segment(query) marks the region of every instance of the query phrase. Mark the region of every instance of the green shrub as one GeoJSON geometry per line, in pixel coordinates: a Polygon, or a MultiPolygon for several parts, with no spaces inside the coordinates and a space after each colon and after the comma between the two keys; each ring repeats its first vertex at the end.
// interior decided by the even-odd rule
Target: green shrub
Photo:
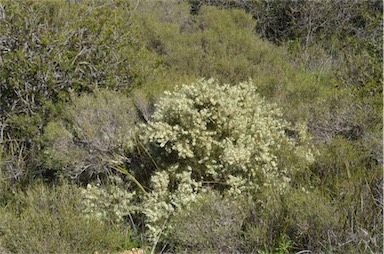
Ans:
{"type": "Polygon", "coordinates": [[[372,140],[367,137],[361,140],[349,140],[341,136],[339,136],[325,143],[319,144],[320,156],[315,164],[314,171],[315,176],[321,181],[322,188],[329,192],[338,208],[340,215],[340,223],[343,229],[342,233],[338,235],[339,242],[349,242],[343,247],[346,249],[366,251],[368,249],[379,252],[382,250],[382,229],[383,226],[382,221],[383,212],[382,193],[383,184],[382,177],[382,165],[381,158],[376,155],[375,151],[382,151],[382,142],[377,141],[382,138],[371,136],[372,140]]]}
{"type": "Polygon", "coordinates": [[[106,90],[102,90],[89,95],[85,94],[78,97],[73,97],[72,103],[65,106],[66,121],[53,121],[48,124],[43,135],[44,152],[43,159],[46,168],[61,175],[70,176],[73,178],[88,177],[94,174],[104,174],[110,171],[109,165],[116,163],[123,163],[127,159],[122,155],[134,144],[134,128],[137,118],[134,107],[130,99],[124,95],[106,90]]]}
{"type": "Polygon", "coordinates": [[[141,15],[135,16],[135,20],[141,27],[140,31],[148,49],[155,52],[159,55],[163,65],[175,76],[188,76],[192,78],[180,81],[188,82],[197,78],[214,78],[226,83],[238,83],[253,78],[256,83],[261,84],[274,79],[284,83],[294,70],[288,62],[288,56],[283,49],[278,48],[267,42],[263,41],[254,34],[255,22],[251,16],[240,10],[220,10],[216,8],[205,6],[200,10],[199,15],[190,15],[189,7],[185,2],[177,3],[170,1],[143,1],[143,4],[139,5],[138,10],[141,15]]]}
{"type": "Polygon", "coordinates": [[[349,243],[342,246],[346,249],[364,251],[368,249],[380,252],[383,246],[379,243],[382,238],[382,178],[383,152],[382,129],[382,106],[378,107],[374,97],[361,98],[347,89],[343,91],[337,91],[326,99],[315,102],[309,116],[309,128],[317,142],[317,147],[320,152],[312,170],[313,176],[323,190],[327,191],[337,205],[340,216],[340,223],[344,230],[337,236],[332,237],[332,239],[338,238],[339,243],[333,247],[337,249],[337,245],[341,243],[349,243]]]}
{"type": "Polygon", "coordinates": [[[95,218],[87,218],[83,212],[82,197],[80,191],[75,185],[65,184],[49,187],[42,184],[36,184],[28,188],[25,192],[19,191],[15,192],[11,201],[5,206],[0,206],[0,245],[12,253],[92,253],[96,251],[115,251],[133,247],[133,243],[130,236],[131,235],[129,227],[120,227],[101,222],[95,218]]]}
{"type": "Polygon", "coordinates": [[[333,90],[333,94],[326,97],[320,98],[314,102],[310,109],[308,116],[309,128],[315,139],[324,141],[328,141],[338,136],[341,136],[349,140],[359,140],[364,139],[377,133],[381,132],[382,119],[381,114],[383,109],[377,108],[376,104],[369,98],[357,100],[355,96],[351,95],[349,91],[342,91],[333,90]]]}
{"type": "Polygon", "coordinates": [[[1,21],[0,26],[3,36],[1,41],[3,50],[0,73],[1,93],[1,117],[8,110],[12,108],[12,112],[31,114],[40,111],[42,106],[49,101],[55,102],[67,99],[71,90],[78,92],[91,91],[96,87],[106,87],[122,89],[127,89],[130,85],[143,83],[143,79],[150,76],[149,67],[151,61],[147,51],[141,47],[135,28],[130,21],[131,9],[128,1],[109,2],[99,1],[80,1],[75,3],[54,0],[52,1],[5,1],[4,17],[1,21]]]}
{"type": "Polygon", "coordinates": [[[246,241],[243,237],[243,227],[247,222],[246,218],[248,211],[241,201],[230,198],[224,198],[219,194],[215,192],[210,192],[199,197],[197,201],[190,206],[188,210],[179,211],[171,220],[172,229],[169,236],[168,242],[174,248],[176,253],[184,252],[193,253],[239,253],[246,241]]]}
{"type": "Polygon", "coordinates": [[[249,210],[246,224],[244,226],[244,236],[247,240],[245,246],[246,252],[251,252],[255,250],[268,250],[273,251],[278,244],[279,238],[284,235],[284,226],[283,205],[281,196],[276,193],[272,190],[260,194],[263,198],[263,202],[257,201],[248,205],[247,209],[249,210]]]}
{"type": "MultiPolygon", "coordinates": [[[[329,64],[322,65],[321,69],[316,69],[311,72],[300,70],[283,47],[278,47],[260,38],[254,32],[255,21],[252,16],[243,11],[236,9],[222,9],[203,5],[196,16],[191,14],[186,3],[176,3],[172,1],[142,1],[137,10],[141,15],[135,15],[135,20],[140,26],[140,33],[148,49],[157,53],[161,60],[167,74],[164,82],[173,85],[163,86],[170,90],[174,90],[174,84],[190,83],[199,78],[213,78],[225,83],[235,84],[246,81],[251,78],[257,87],[260,94],[279,104],[284,112],[284,117],[292,122],[305,120],[310,104],[326,90],[328,90],[332,69],[329,64]]],[[[318,51],[313,53],[318,56],[318,51]]]]}
{"type": "Polygon", "coordinates": [[[249,210],[249,216],[245,225],[244,233],[246,252],[250,252],[255,249],[280,252],[275,250],[281,249],[283,245],[287,248],[293,248],[297,250],[309,250],[316,253],[328,250],[329,245],[335,244],[339,239],[332,234],[338,234],[342,228],[339,223],[339,213],[336,206],[331,203],[330,199],[324,196],[319,190],[313,189],[294,189],[292,188],[283,195],[275,195],[269,191],[264,193],[266,202],[260,203],[251,203],[245,208],[249,210]],[[330,243],[328,237],[331,233],[333,238],[330,243]],[[289,246],[285,246],[290,242],[289,246]]]}
{"type": "Polygon", "coordinates": [[[339,222],[340,217],[336,206],[331,204],[328,198],[324,197],[319,191],[294,190],[283,197],[283,201],[285,212],[285,220],[286,230],[285,234],[292,240],[299,249],[308,249],[313,251],[326,250],[329,246],[336,245],[338,239],[329,239],[329,235],[333,233],[339,233],[341,228],[339,222]]]}
{"type": "Polygon", "coordinates": [[[176,211],[169,221],[169,232],[166,237],[166,241],[175,253],[185,251],[193,253],[253,253],[264,250],[268,253],[289,253],[289,249],[302,250],[310,250],[314,252],[328,251],[340,240],[337,236],[343,226],[339,222],[340,216],[336,206],[331,203],[330,199],[326,197],[317,190],[292,189],[281,195],[269,190],[259,194],[259,196],[264,195],[263,202],[252,200],[244,196],[235,198],[229,196],[225,197],[213,191],[201,194],[187,209],[176,211]],[[331,234],[333,239],[328,239],[331,234]]]}
{"type": "Polygon", "coordinates": [[[148,81],[154,84],[156,79],[158,63],[154,54],[144,48],[132,20],[132,7],[129,1],[67,1],[51,0],[35,1],[5,0],[0,4],[0,46],[1,50],[0,73],[0,114],[1,130],[6,138],[4,145],[9,156],[13,156],[10,146],[22,146],[24,150],[17,150],[15,154],[22,154],[24,163],[28,165],[28,170],[14,166],[17,161],[10,157],[5,160],[12,168],[22,172],[21,176],[34,175],[40,171],[41,163],[40,137],[48,122],[62,117],[61,105],[69,101],[73,92],[77,94],[88,93],[100,88],[107,88],[125,93],[144,84],[148,81]]]}
{"type": "Polygon", "coordinates": [[[313,62],[318,62],[315,66],[330,65],[335,72],[335,85],[339,88],[347,87],[352,89],[355,94],[362,97],[375,97],[381,102],[380,94],[382,93],[382,60],[383,55],[382,16],[383,3],[379,1],[364,1],[354,2],[338,0],[331,5],[327,2],[313,1],[255,1],[250,4],[240,4],[240,8],[245,9],[252,13],[256,21],[256,30],[264,37],[278,44],[285,43],[292,45],[299,45],[295,51],[296,57],[306,68],[313,68],[313,62]]]}

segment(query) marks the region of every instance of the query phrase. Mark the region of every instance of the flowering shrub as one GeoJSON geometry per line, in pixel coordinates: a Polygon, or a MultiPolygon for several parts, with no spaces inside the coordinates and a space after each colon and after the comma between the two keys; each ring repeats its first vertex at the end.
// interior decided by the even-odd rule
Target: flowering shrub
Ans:
{"type": "Polygon", "coordinates": [[[192,168],[191,176],[195,180],[204,184],[209,183],[216,188],[224,189],[233,194],[239,194],[243,191],[256,191],[265,186],[273,186],[281,191],[286,187],[292,174],[312,163],[314,159],[313,153],[307,142],[309,138],[304,127],[294,128],[287,122],[282,119],[280,111],[275,105],[268,103],[258,95],[252,82],[244,82],[236,86],[220,85],[216,80],[200,80],[191,86],[184,86],[178,91],[172,93],[167,92],[158,104],[152,120],[149,124],[141,126],[141,141],[148,147],[151,154],[163,169],[168,169],[172,166],[178,165],[179,170],[185,170],[188,166],[192,168]],[[287,131],[295,133],[296,137],[287,136],[287,131]]]}
{"type": "Polygon", "coordinates": [[[83,204],[85,207],[84,214],[90,218],[96,218],[101,221],[105,221],[115,223],[120,223],[124,221],[124,217],[135,211],[135,207],[132,201],[136,192],[131,192],[127,191],[121,178],[117,176],[110,176],[111,184],[107,186],[102,186],[99,184],[88,184],[86,188],[81,188],[81,193],[83,197],[83,204]]]}
{"type": "Polygon", "coordinates": [[[175,173],[177,166],[169,167],[169,171],[156,172],[151,178],[152,192],[144,198],[143,207],[143,212],[146,216],[147,220],[148,236],[149,240],[153,242],[162,234],[165,228],[168,230],[172,228],[172,225],[168,225],[167,221],[174,212],[189,208],[190,204],[196,201],[198,196],[198,191],[201,185],[191,178],[192,168],[189,167],[184,171],[180,173],[175,173]],[[174,178],[178,183],[176,189],[170,192],[171,184],[170,179],[174,178]]]}
{"type": "Polygon", "coordinates": [[[236,86],[222,85],[213,79],[207,80],[202,79],[189,86],[184,86],[175,92],[167,92],[159,102],[151,121],[147,124],[140,126],[139,136],[141,141],[147,148],[152,157],[157,163],[157,171],[152,177],[152,183],[153,191],[147,201],[147,206],[144,212],[147,216],[149,229],[153,236],[161,232],[161,225],[167,216],[180,206],[185,205],[194,200],[199,190],[216,189],[233,196],[243,195],[247,194],[257,198],[257,194],[266,189],[272,189],[278,193],[284,193],[289,184],[292,175],[309,166],[314,160],[314,154],[308,142],[310,138],[306,132],[304,125],[293,127],[287,122],[283,120],[279,108],[260,97],[251,81],[242,83],[236,86]],[[188,188],[179,189],[186,183],[188,188]],[[194,189],[190,186],[200,186],[194,189]]]}

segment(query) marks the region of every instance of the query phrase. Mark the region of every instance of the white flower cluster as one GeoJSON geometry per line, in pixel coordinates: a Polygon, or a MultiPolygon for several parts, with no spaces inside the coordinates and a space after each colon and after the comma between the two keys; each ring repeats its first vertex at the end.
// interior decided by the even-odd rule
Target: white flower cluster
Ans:
{"type": "Polygon", "coordinates": [[[226,191],[228,195],[243,195],[247,193],[256,197],[263,188],[271,188],[280,193],[284,192],[290,181],[292,174],[309,166],[314,160],[312,148],[308,145],[309,137],[303,125],[295,128],[282,119],[281,112],[277,106],[266,102],[257,92],[252,82],[245,82],[235,86],[223,85],[212,79],[208,80],[203,79],[189,86],[184,86],[172,93],[168,92],[159,102],[150,123],[140,126],[140,139],[164,171],[158,172],[152,177],[153,191],[148,201],[146,212],[150,229],[154,236],[161,231],[161,223],[176,207],[185,205],[196,197],[197,193],[192,191],[191,186],[199,184],[202,191],[208,186],[226,191]],[[297,135],[287,135],[287,130],[293,130],[297,135]],[[184,186],[184,191],[179,190],[180,186],[184,186]]]}
{"type": "Polygon", "coordinates": [[[189,167],[180,173],[176,173],[177,169],[177,166],[173,166],[169,171],[163,171],[157,172],[151,177],[152,190],[149,196],[145,197],[143,204],[143,212],[146,216],[147,220],[148,235],[148,239],[153,242],[163,233],[172,226],[167,223],[168,218],[176,211],[188,208],[192,202],[196,201],[198,194],[198,190],[201,186],[191,178],[192,169],[189,167]],[[177,186],[173,186],[169,178],[173,178],[177,181],[177,186]]]}
{"type": "Polygon", "coordinates": [[[132,201],[135,195],[135,192],[129,192],[123,187],[123,183],[122,179],[117,176],[110,176],[110,180],[114,183],[107,186],[102,186],[98,183],[94,185],[88,183],[87,187],[82,189],[83,201],[84,207],[85,205],[84,213],[86,216],[96,218],[103,221],[108,221],[114,223],[119,223],[123,222],[125,216],[136,211],[136,209],[132,201]]]}
{"type": "Polygon", "coordinates": [[[289,157],[293,157],[303,162],[300,167],[310,164],[313,160],[313,153],[311,149],[304,145],[308,136],[303,128],[299,129],[301,141],[296,140],[286,135],[285,130],[291,128],[288,123],[282,120],[280,110],[274,105],[268,103],[258,95],[252,82],[245,82],[236,86],[220,85],[216,80],[201,80],[189,86],[185,86],[173,93],[166,93],[157,106],[152,122],[142,126],[141,138],[144,144],[149,146],[153,155],[158,157],[159,161],[163,163],[162,167],[166,168],[172,164],[192,167],[194,176],[196,181],[203,181],[207,180],[224,183],[236,189],[236,193],[246,189],[257,190],[266,185],[281,189],[289,182],[289,176],[293,171],[298,170],[298,166],[282,161],[281,152],[293,153],[289,157]]]}

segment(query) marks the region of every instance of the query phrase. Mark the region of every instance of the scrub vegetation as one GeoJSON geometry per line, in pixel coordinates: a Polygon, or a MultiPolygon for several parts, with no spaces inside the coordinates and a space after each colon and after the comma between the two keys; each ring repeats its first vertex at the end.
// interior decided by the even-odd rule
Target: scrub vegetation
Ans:
{"type": "Polygon", "coordinates": [[[2,0],[0,4],[0,253],[125,253],[233,253],[381,253],[383,249],[383,154],[382,1],[336,1],[144,0],[2,0]]]}

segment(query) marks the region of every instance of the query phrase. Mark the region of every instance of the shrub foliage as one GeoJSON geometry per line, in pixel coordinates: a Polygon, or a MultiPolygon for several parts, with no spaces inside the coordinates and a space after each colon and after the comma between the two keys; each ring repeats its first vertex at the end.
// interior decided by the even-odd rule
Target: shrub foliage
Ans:
{"type": "Polygon", "coordinates": [[[134,125],[137,119],[133,104],[127,96],[114,92],[106,90],[97,91],[93,94],[85,94],[81,96],[74,96],[71,103],[65,105],[64,110],[66,116],[60,121],[55,120],[48,123],[46,128],[42,137],[44,146],[42,157],[47,171],[64,176],[69,176],[76,179],[89,177],[93,175],[104,175],[112,169],[109,166],[115,163],[123,163],[126,159],[124,155],[134,142],[134,125]]]}
{"type": "Polygon", "coordinates": [[[107,223],[101,222],[96,218],[87,218],[83,212],[84,208],[80,191],[75,185],[67,184],[58,185],[53,188],[43,184],[35,184],[23,192],[19,191],[15,192],[12,198],[5,207],[0,206],[0,245],[12,253],[92,253],[96,251],[111,250],[117,250],[129,247],[133,244],[130,238],[130,229],[118,226],[113,226],[107,223]]]}

